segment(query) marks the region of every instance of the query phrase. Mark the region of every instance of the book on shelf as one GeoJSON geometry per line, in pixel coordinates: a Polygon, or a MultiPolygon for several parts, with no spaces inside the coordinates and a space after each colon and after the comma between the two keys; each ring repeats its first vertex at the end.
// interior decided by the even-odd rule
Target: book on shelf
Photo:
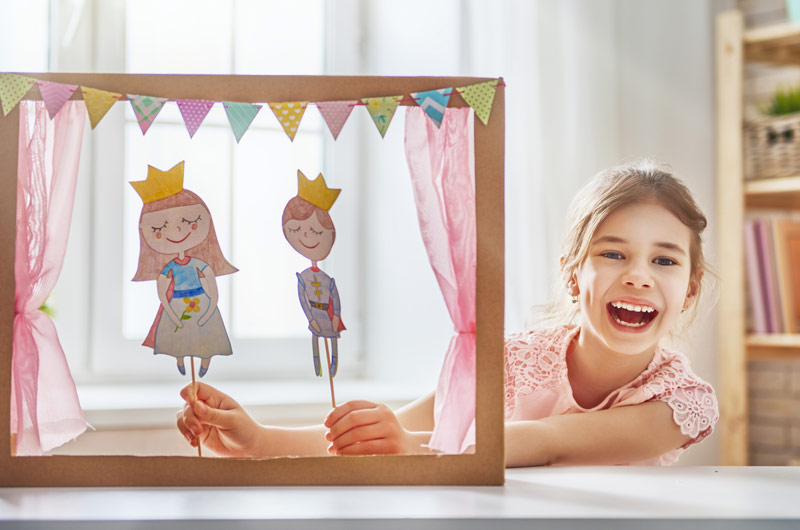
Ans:
{"type": "Polygon", "coordinates": [[[744,230],[745,276],[747,288],[747,330],[752,333],[800,333],[800,219],[775,215],[760,215],[745,219],[744,230]]]}

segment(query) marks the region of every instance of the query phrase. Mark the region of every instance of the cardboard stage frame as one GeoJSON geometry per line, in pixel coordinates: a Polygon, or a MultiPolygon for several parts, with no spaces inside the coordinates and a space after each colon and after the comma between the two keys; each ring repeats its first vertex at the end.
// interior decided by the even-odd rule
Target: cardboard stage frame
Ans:
{"type": "MultiPolygon", "coordinates": [[[[10,394],[15,286],[14,266],[19,105],[7,117],[0,117],[0,198],[0,425],[4,434],[0,434],[0,486],[218,486],[372,484],[502,484],[504,480],[503,355],[504,295],[504,88],[497,89],[488,126],[475,119],[475,172],[477,229],[476,356],[476,450],[474,454],[449,455],[330,457],[286,457],[254,460],[221,458],[106,456],[12,456],[10,429],[10,394]]],[[[252,76],[94,74],[23,73],[40,80],[81,85],[124,94],[148,94],[171,99],[199,99],[249,102],[358,100],[362,98],[464,86],[492,80],[488,78],[447,77],[252,76]]],[[[449,107],[468,106],[456,92],[450,99],[449,107]]],[[[32,88],[24,99],[41,99],[37,88],[32,88]]],[[[82,99],[79,89],[71,99],[82,99]]]]}

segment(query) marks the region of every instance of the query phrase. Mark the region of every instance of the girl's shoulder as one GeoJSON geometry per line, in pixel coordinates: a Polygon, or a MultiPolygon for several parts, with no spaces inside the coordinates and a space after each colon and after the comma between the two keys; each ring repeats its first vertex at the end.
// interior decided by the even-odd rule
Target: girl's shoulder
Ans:
{"type": "Polygon", "coordinates": [[[521,353],[530,354],[536,352],[547,352],[554,353],[558,355],[566,354],[568,348],[570,343],[579,330],[577,326],[570,326],[563,325],[553,327],[530,330],[506,334],[505,341],[506,355],[517,353],[521,353]]]}

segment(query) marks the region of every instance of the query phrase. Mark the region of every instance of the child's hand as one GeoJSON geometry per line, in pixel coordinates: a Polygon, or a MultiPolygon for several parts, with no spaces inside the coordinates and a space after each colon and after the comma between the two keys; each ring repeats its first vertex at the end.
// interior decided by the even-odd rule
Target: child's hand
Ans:
{"type": "Polygon", "coordinates": [[[263,430],[261,426],[253,420],[235,400],[211,386],[203,383],[196,384],[197,398],[193,399],[193,389],[191,384],[182,389],[181,396],[186,402],[182,410],[177,413],[177,427],[192,446],[197,446],[198,440],[206,447],[220,456],[239,457],[257,457],[263,430]]]}
{"type": "Polygon", "coordinates": [[[326,433],[326,438],[330,443],[328,450],[329,454],[344,455],[388,454],[410,453],[416,450],[411,436],[401,425],[396,416],[387,406],[366,401],[351,401],[332,410],[323,424],[330,430],[326,433]]]}

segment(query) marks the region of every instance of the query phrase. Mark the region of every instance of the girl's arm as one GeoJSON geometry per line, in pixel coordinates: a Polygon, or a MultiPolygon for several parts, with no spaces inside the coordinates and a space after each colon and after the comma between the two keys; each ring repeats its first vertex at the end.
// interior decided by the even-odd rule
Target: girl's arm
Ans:
{"type": "Polygon", "coordinates": [[[205,266],[199,279],[203,289],[210,299],[209,306],[198,322],[198,326],[203,326],[213,315],[219,299],[218,290],[214,272],[210,266],[205,266]]]}
{"type": "Polygon", "coordinates": [[[167,298],[167,293],[171,280],[167,275],[160,274],[157,279],[157,290],[159,299],[165,312],[169,317],[179,328],[184,326],[183,324],[178,316],[169,305],[169,301],[167,298]]]}
{"type": "Polygon", "coordinates": [[[505,422],[506,467],[515,467],[543,465],[609,465],[624,464],[652,458],[683,446],[692,438],[683,434],[673,420],[673,410],[664,402],[655,401],[605,410],[556,416],[534,421],[505,422]]]}

